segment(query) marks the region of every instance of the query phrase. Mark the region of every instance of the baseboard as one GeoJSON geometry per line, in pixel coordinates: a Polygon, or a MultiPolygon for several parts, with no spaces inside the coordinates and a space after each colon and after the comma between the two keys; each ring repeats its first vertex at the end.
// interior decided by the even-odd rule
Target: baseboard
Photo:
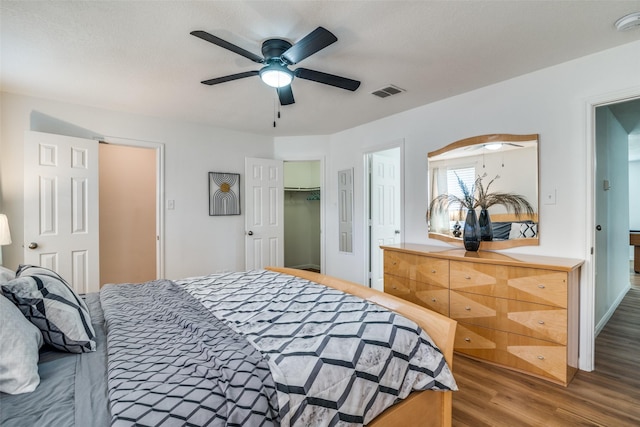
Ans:
{"type": "Polygon", "coordinates": [[[595,331],[595,337],[597,337],[602,330],[606,325],[626,295],[631,288],[629,284],[622,292],[621,292],[616,300],[600,321],[596,326],[595,331]]]}

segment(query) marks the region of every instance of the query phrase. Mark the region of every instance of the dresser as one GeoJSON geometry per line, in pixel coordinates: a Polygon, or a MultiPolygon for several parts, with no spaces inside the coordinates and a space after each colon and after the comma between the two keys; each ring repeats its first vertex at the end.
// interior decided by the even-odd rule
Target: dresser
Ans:
{"type": "Polygon", "coordinates": [[[433,310],[458,321],[454,350],[459,354],[525,373],[566,386],[577,370],[579,331],[579,275],[583,260],[528,255],[504,254],[489,251],[469,252],[463,250],[415,244],[384,245],[384,291],[433,310]]]}

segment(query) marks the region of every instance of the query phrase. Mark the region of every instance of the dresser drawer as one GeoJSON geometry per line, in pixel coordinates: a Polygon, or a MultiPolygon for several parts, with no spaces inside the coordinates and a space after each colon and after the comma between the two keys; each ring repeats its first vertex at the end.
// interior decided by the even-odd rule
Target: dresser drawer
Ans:
{"type": "Polygon", "coordinates": [[[449,316],[449,289],[416,281],[412,281],[411,286],[412,293],[411,300],[416,303],[446,316],[449,316]]]}
{"type": "Polygon", "coordinates": [[[567,345],[567,310],[562,308],[477,294],[455,291],[450,292],[450,317],[458,321],[508,332],[525,335],[535,338],[553,341],[563,345],[567,345]]]}
{"type": "Polygon", "coordinates": [[[456,352],[531,374],[548,379],[566,385],[573,370],[569,369],[567,365],[567,350],[566,346],[547,341],[459,322],[457,327],[454,348],[456,352]]]}
{"type": "Polygon", "coordinates": [[[416,256],[415,275],[415,281],[448,289],[449,287],[449,261],[441,259],[433,258],[422,256],[416,256]]]}
{"type": "Polygon", "coordinates": [[[567,273],[540,269],[513,267],[467,262],[451,261],[450,268],[450,288],[466,292],[551,305],[567,308],[568,290],[567,281],[568,277],[567,273]]]}
{"type": "Polygon", "coordinates": [[[436,286],[426,284],[405,278],[385,274],[384,283],[384,292],[417,304],[449,317],[449,290],[436,286]]]}
{"type": "Polygon", "coordinates": [[[408,254],[399,252],[384,250],[384,273],[408,279],[415,275],[415,271],[416,255],[408,254]]]}
{"type": "Polygon", "coordinates": [[[411,300],[411,282],[409,278],[396,276],[384,273],[384,292],[407,300],[411,300]]]}

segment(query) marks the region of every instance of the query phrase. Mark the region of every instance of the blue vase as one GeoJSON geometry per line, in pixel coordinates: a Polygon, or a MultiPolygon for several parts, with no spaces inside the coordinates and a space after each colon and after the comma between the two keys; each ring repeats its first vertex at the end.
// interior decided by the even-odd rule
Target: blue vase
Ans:
{"type": "Polygon", "coordinates": [[[478,219],[480,230],[481,241],[493,241],[493,229],[489,213],[487,209],[481,209],[478,219]]]}
{"type": "Polygon", "coordinates": [[[463,230],[463,240],[464,246],[467,251],[478,251],[480,244],[481,239],[481,235],[480,228],[477,216],[475,210],[469,209],[467,213],[463,230]]]}

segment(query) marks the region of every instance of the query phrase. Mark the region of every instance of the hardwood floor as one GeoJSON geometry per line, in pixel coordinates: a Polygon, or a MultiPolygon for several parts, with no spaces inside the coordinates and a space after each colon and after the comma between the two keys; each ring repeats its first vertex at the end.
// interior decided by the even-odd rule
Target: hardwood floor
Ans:
{"type": "Polygon", "coordinates": [[[610,320],[596,339],[595,357],[596,363],[594,372],[579,371],[567,388],[549,382],[478,362],[458,355],[454,356],[454,371],[460,390],[453,395],[453,427],[508,426],[640,426],[640,275],[635,275],[631,270],[631,288],[610,320]]]}

